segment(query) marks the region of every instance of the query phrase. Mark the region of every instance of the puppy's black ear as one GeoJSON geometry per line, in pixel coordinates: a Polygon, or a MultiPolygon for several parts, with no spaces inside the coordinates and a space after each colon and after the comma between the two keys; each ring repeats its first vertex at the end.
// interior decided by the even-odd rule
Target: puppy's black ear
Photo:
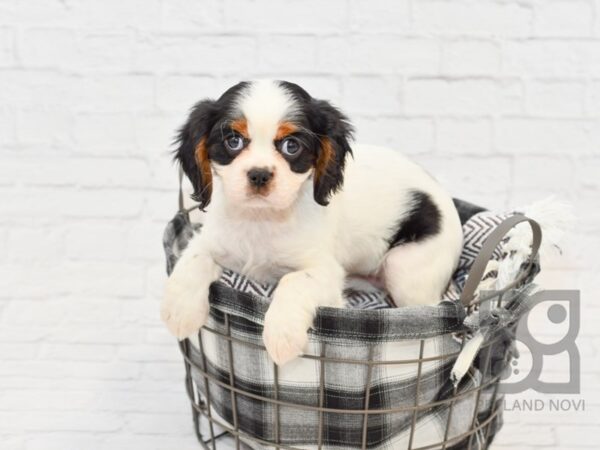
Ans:
{"type": "Polygon", "coordinates": [[[193,106],[187,121],[179,131],[176,141],[178,147],[173,158],[179,162],[184,172],[190,180],[194,190],[192,198],[200,203],[200,209],[204,209],[210,202],[212,191],[212,173],[206,145],[207,136],[215,123],[217,114],[216,102],[209,100],[204,100],[193,106]]]}
{"type": "Polygon", "coordinates": [[[348,154],[352,154],[350,143],[354,130],[347,117],[339,110],[326,101],[312,99],[312,107],[313,129],[320,138],[320,146],[315,166],[314,185],[314,198],[316,202],[324,206],[328,204],[330,196],[342,186],[346,158],[348,154]]]}

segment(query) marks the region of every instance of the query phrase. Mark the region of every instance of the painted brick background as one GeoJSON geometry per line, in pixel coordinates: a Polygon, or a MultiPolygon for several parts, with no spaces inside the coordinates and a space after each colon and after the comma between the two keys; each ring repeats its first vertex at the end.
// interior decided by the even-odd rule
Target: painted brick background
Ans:
{"type": "MultiPolygon", "coordinates": [[[[563,246],[563,254],[548,261],[540,281],[543,286],[582,289],[583,319],[578,342],[582,360],[582,394],[555,398],[585,401],[585,412],[542,411],[506,413],[506,425],[494,449],[597,448],[600,437],[600,310],[599,295],[600,202],[600,0],[305,0],[203,1],[181,0],[0,0],[0,449],[197,449],[182,382],[183,368],[175,344],[158,320],[158,304],[165,278],[160,233],[176,207],[176,173],[168,154],[174,129],[181,124],[189,107],[203,96],[215,96],[240,79],[276,76],[303,84],[313,95],[331,99],[348,112],[358,128],[358,140],[392,146],[414,157],[447,185],[453,194],[501,211],[555,194],[574,204],[579,219],[563,246]]],[[[560,380],[569,375],[566,361],[553,359],[545,365],[544,378],[560,380]]],[[[533,324],[541,337],[556,338],[560,333],[542,319],[533,324]]],[[[515,399],[555,397],[526,392],[515,399]]]]}

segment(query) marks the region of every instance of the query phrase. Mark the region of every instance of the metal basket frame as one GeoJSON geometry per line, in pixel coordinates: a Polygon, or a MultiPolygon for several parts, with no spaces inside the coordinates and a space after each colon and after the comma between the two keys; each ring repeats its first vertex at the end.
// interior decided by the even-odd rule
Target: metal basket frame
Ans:
{"type": "MultiPolygon", "coordinates": [[[[495,376],[487,377],[490,367],[491,347],[498,339],[495,335],[484,343],[478,352],[484,359],[481,379],[476,387],[459,393],[455,385],[451,396],[446,399],[419,404],[419,388],[421,383],[422,363],[427,362],[456,358],[460,351],[423,358],[425,339],[420,339],[419,358],[402,360],[373,360],[373,344],[367,360],[332,358],[324,356],[327,343],[321,340],[321,355],[306,354],[299,357],[319,361],[319,406],[314,406],[283,401],[279,399],[279,378],[277,365],[273,363],[274,379],[274,394],[272,398],[248,392],[235,386],[235,368],[233,344],[267,351],[264,346],[242,340],[231,335],[230,314],[223,311],[226,334],[204,325],[203,330],[227,341],[229,382],[223,382],[207,372],[201,331],[198,335],[199,350],[204,368],[196,363],[191,356],[191,342],[187,339],[180,342],[179,346],[184,359],[186,392],[191,403],[193,420],[196,436],[205,450],[217,450],[217,441],[224,436],[232,437],[238,450],[248,442],[277,449],[297,450],[301,448],[280,443],[279,414],[281,406],[317,412],[319,418],[317,442],[318,450],[323,447],[323,424],[324,414],[353,414],[364,415],[360,449],[368,449],[367,432],[368,417],[372,415],[412,411],[412,419],[407,450],[456,449],[455,445],[461,444],[460,448],[472,450],[475,439],[482,439],[477,448],[484,449],[488,447],[493,437],[492,426],[502,413],[502,398],[497,397],[503,370],[499,370],[495,376]],[[417,376],[413,406],[372,410],[369,405],[372,368],[379,365],[410,364],[417,364],[417,376]],[[340,409],[324,407],[325,375],[326,364],[340,364],[368,365],[365,383],[365,403],[363,409],[340,409]],[[238,423],[237,396],[245,396],[274,405],[274,419],[275,441],[267,441],[250,435],[241,430],[238,423]],[[443,441],[426,446],[412,447],[418,411],[449,403],[449,409],[443,441]],[[469,395],[476,395],[470,429],[457,436],[449,437],[449,430],[452,417],[452,409],[456,401],[469,395]],[[215,418],[211,407],[210,382],[230,392],[233,422],[229,424],[215,418]],[[488,418],[478,424],[480,398],[485,388],[493,388],[488,418]],[[205,399],[194,386],[192,369],[201,376],[204,385],[205,399]],[[200,430],[200,422],[203,418],[208,423],[209,437],[205,439],[200,430]],[[215,426],[224,431],[216,433],[215,426]]],[[[516,214],[503,221],[487,238],[471,269],[460,298],[468,316],[483,300],[496,302],[497,308],[502,306],[503,297],[508,290],[522,285],[529,276],[541,242],[541,230],[537,222],[522,215],[516,214]],[[497,246],[509,230],[521,222],[528,222],[533,232],[532,248],[529,263],[513,283],[485,298],[477,298],[475,292],[483,276],[487,264],[497,246]]],[[[450,333],[461,338],[461,351],[467,341],[466,332],[450,333]]],[[[502,369],[508,365],[510,356],[507,350],[502,357],[502,369]]],[[[191,209],[183,209],[183,200],[180,193],[179,203],[180,210],[188,213],[191,209]]]]}
{"type": "MultiPolygon", "coordinates": [[[[319,386],[320,392],[320,406],[303,405],[278,400],[278,377],[277,364],[273,366],[275,377],[275,396],[271,398],[247,392],[234,386],[235,365],[231,348],[232,342],[242,345],[255,345],[219,332],[211,328],[204,327],[205,331],[213,333],[229,342],[229,383],[224,383],[208,373],[190,357],[190,340],[180,341],[180,348],[185,361],[186,376],[185,380],[187,394],[191,402],[194,426],[199,441],[206,450],[216,450],[217,439],[229,434],[235,441],[236,450],[240,448],[242,441],[247,440],[263,446],[269,446],[277,449],[302,450],[297,447],[281,444],[277,432],[275,442],[266,441],[241,432],[238,426],[236,403],[236,395],[244,395],[262,401],[273,404],[277,412],[275,416],[275,430],[279,430],[278,413],[280,406],[319,412],[319,427],[318,448],[321,449],[323,444],[323,413],[359,414],[364,416],[361,449],[367,449],[367,426],[368,416],[374,414],[387,414],[405,411],[413,411],[410,440],[408,450],[425,450],[437,448],[446,449],[450,446],[470,437],[467,449],[472,449],[472,437],[481,430],[484,430],[484,442],[488,440],[491,425],[500,412],[501,404],[496,402],[500,378],[499,374],[487,380],[483,377],[480,384],[475,388],[459,393],[454,389],[453,395],[447,399],[422,404],[418,403],[419,388],[421,376],[421,368],[423,362],[453,358],[460,352],[440,355],[435,357],[423,358],[424,339],[420,339],[420,355],[419,359],[387,361],[338,359],[311,355],[299,356],[303,358],[319,360],[320,374],[319,386]],[[368,404],[370,385],[370,376],[373,366],[385,364],[413,364],[418,363],[418,372],[414,405],[383,409],[370,409],[368,404]],[[325,381],[325,366],[327,364],[345,363],[368,365],[365,396],[366,402],[364,410],[356,410],[326,408],[322,406],[325,381]],[[443,441],[435,444],[419,447],[411,447],[415,430],[417,411],[441,405],[450,403],[450,409],[443,441]],[[470,431],[448,439],[448,432],[451,419],[453,405],[458,399],[472,394],[476,397],[470,431]],[[233,413],[233,427],[212,417],[209,381],[230,391],[233,413]],[[485,421],[476,426],[480,395],[482,390],[493,385],[492,411],[485,421]],[[192,367],[201,375],[205,384],[206,399],[201,398],[194,388],[191,373],[192,367]],[[200,418],[207,419],[210,435],[206,440],[200,432],[200,418]],[[215,425],[225,430],[217,435],[214,430],[215,425]]],[[[491,352],[487,351],[484,373],[488,371],[491,352]]],[[[485,351],[497,341],[491,340],[482,347],[481,351],[485,351]]],[[[199,334],[200,352],[203,353],[202,339],[199,334]]],[[[229,315],[225,314],[225,322],[229,324],[229,315]]],[[[503,366],[509,362],[504,358],[503,366]]],[[[464,333],[462,339],[463,345],[465,340],[464,333]]]]}

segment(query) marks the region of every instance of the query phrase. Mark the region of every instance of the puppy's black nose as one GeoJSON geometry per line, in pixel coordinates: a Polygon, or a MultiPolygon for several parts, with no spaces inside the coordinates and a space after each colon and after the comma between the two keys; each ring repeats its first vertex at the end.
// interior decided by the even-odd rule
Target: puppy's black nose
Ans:
{"type": "Polygon", "coordinates": [[[263,168],[254,168],[249,170],[247,174],[250,184],[255,187],[259,188],[264,186],[270,181],[273,176],[273,172],[267,169],[263,168]]]}

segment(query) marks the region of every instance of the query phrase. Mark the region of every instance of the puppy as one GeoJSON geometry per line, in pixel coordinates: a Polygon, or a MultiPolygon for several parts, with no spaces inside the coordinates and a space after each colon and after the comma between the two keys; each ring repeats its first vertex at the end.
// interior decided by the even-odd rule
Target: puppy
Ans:
{"type": "Polygon", "coordinates": [[[462,246],[461,224],[451,198],[425,171],[395,151],[369,146],[350,145],[353,129],[345,116],[328,102],[315,99],[299,86],[288,81],[261,81],[239,83],[228,90],[217,100],[203,100],[195,105],[180,132],[175,156],[195,189],[193,197],[206,212],[202,231],[193,237],[168,280],[160,314],[171,333],[180,339],[196,334],[207,318],[209,286],[220,277],[223,268],[229,268],[262,282],[279,282],[264,320],[263,338],[267,351],[277,364],[283,364],[301,354],[307,342],[307,334],[319,306],[343,307],[342,294],[345,276],[353,275],[376,278],[383,284],[398,306],[437,304],[456,266],[462,246]]]}

